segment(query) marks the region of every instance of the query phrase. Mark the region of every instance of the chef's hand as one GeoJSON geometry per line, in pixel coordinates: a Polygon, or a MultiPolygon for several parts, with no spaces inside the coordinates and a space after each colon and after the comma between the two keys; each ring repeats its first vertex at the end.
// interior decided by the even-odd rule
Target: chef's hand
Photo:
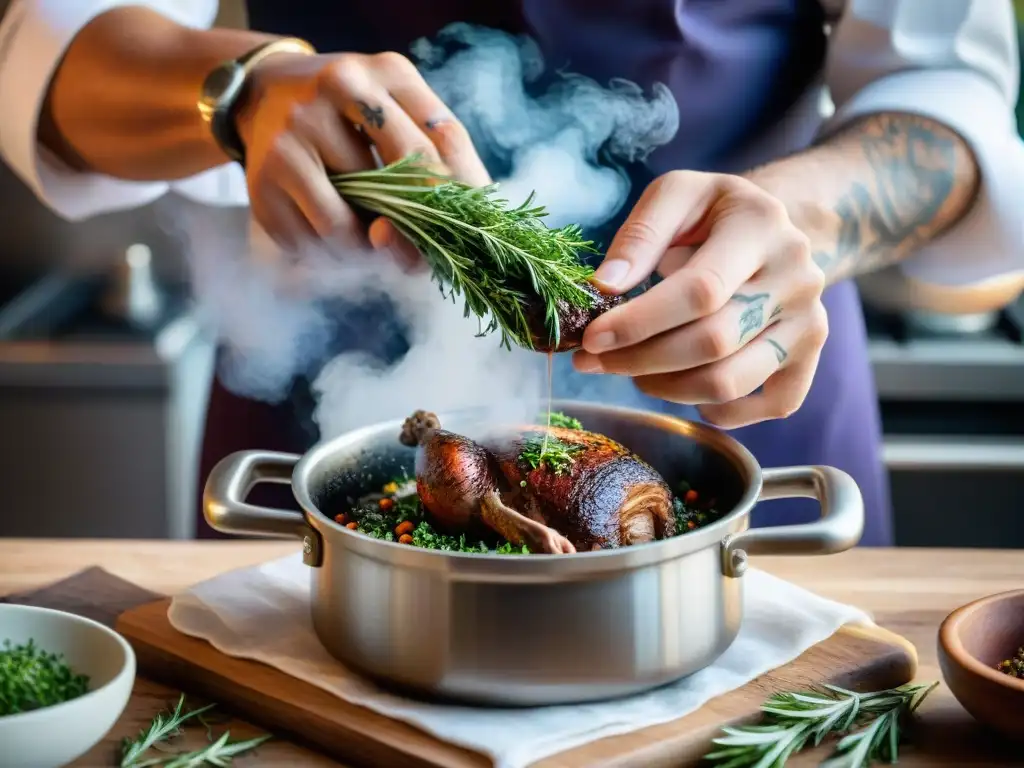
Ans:
{"type": "Polygon", "coordinates": [[[782,203],[756,185],[738,176],[691,172],[672,172],[652,182],[616,235],[594,281],[601,289],[616,294],[632,289],[657,269],[663,280],[640,296],[598,317],[588,327],[574,361],[578,371],[630,375],[643,392],[666,400],[697,405],[705,420],[729,429],[768,419],[786,417],[799,408],[808,392],[828,330],[827,315],[821,299],[826,277],[812,259],[807,237],[792,224],[782,203]]]}
{"type": "MultiPolygon", "coordinates": [[[[368,145],[373,144],[386,164],[418,152],[443,171],[477,187],[491,180],[465,129],[423,79],[412,62],[397,53],[309,55],[280,52],[261,61],[252,74],[251,88],[237,115],[238,130],[246,149],[247,181],[253,215],[267,233],[284,248],[293,248],[310,237],[350,246],[366,245],[364,228],[328,180],[328,172],[346,172],[377,167],[368,145]]],[[[397,234],[388,221],[377,219],[368,232],[373,246],[399,245],[397,234]]],[[[408,257],[411,246],[402,239],[408,257]]]]}

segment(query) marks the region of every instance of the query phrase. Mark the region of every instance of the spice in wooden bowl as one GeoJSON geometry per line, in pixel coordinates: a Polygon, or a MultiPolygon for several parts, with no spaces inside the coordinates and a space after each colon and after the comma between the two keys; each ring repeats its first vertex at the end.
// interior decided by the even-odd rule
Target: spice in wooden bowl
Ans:
{"type": "Polygon", "coordinates": [[[1005,674],[1020,679],[1024,679],[1024,647],[1020,647],[1017,651],[1016,655],[999,663],[995,668],[1005,674]]]}

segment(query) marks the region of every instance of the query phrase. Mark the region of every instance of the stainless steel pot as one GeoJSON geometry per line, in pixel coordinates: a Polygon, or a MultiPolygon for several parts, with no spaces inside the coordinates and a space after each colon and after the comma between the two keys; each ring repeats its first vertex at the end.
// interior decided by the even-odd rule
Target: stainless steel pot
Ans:
{"type": "MultiPolygon", "coordinates": [[[[742,577],[752,554],[829,554],[856,545],[863,530],[863,501],[853,478],[830,466],[762,470],[752,455],[732,437],[711,427],[654,413],[580,402],[557,402],[555,408],[580,419],[586,428],[616,438],[655,466],[671,484],[684,479],[732,511],[716,523],[675,538],[626,548],[568,555],[514,556],[439,552],[373,539],[337,524],[331,519],[358,495],[377,488],[403,470],[412,471],[414,451],[398,444],[399,421],[363,428],[316,446],[303,456],[257,451],[238,452],[221,460],[207,480],[204,504],[205,517],[219,532],[300,538],[312,583],[312,616],[317,635],[330,653],[353,669],[411,692],[481,704],[539,705],[597,700],[639,692],[681,678],[709,665],[729,647],[739,630],[742,613],[742,577]],[[759,500],[798,496],[818,499],[822,513],[820,521],[792,526],[749,529],[750,512],[759,500]],[[244,502],[250,488],[260,482],[290,483],[303,513],[257,507],[244,502]]],[[[464,411],[440,417],[448,430],[472,430],[479,414],[464,411]]]]}

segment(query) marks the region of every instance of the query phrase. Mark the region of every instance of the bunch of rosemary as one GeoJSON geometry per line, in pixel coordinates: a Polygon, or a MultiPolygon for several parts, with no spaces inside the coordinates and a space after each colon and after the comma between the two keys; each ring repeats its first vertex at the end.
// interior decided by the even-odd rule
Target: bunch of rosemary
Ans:
{"type": "Polygon", "coordinates": [[[421,251],[444,295],[464,298],[466,316],[473,315],[481,321],[481,336],[499,329],[505,348],[513,343],[530,350],[533,346],[527,314],[529,302],[541,301],[546,327],[556,346],[560,338],[558,304],[591,308],[595,299],[582,287],[594,271],[578,259],[581,252],[597,253],[592,242],[584,239],[579,225],[550,228],[543,222],[547,210],[533,203],[533,195],[516,208],[496,196],[496,185],[476,188],[437,174],[415,156],[375,169],[331,176],[336,191],[350,204],[385,217],[421,251]]]}
{"type": "Polygon", "coordinates": [[[893,689],[869,693],[858,693],[827,684],[822,691],[774,694],[761,708],[765,716],[760,724],[723,728],[725,735],[712,741],[718,748],[705,756],[705,760],[716,764],[716,768],[782,768],[791,756],[809,744],[817,747],[828,735],[841,735],[832,757],[822,764],[822,768],[865,768],[876,761],[896,762],[903,721],[939,683],[909,684],[893,689]]]}

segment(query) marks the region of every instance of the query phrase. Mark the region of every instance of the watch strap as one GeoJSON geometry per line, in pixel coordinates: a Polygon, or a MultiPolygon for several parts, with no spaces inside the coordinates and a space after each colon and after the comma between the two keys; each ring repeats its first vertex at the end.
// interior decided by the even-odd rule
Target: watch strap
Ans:
{"type": "Polygon", "coordinates": [[[300,38],[279,38],[259,45],[236,59],[220,65],[218,74],[224,75],[224,89],[214,103],[201,99],[199,106],[201,114],[208,123],[215,141],[232,160],[244,164],[245,148],[237,129],[235,118],[237,106],[249,83],[251,73],[260,62],[272,55],[286,52],[316,55],[316,48],[300,38]]]}

